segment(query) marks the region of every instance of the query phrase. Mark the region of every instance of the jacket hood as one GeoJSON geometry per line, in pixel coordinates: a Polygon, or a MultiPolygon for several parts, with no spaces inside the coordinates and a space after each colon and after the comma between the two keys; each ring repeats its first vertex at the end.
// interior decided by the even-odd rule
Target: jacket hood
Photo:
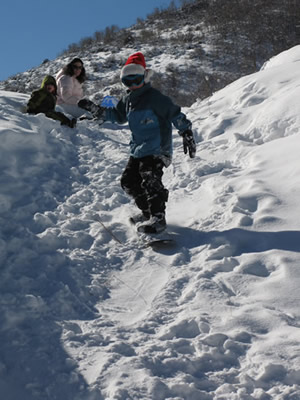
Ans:
{"type": "Polygon", "coordinates": [[[41,88],[46,88],[44,87],[48,84],[50,84],[54,85],[55,89],[55,94],[57,90],[57,86],[56,81],[54,77],[50,75],[47,75],[43,80],[41,86],[41,88]]]}

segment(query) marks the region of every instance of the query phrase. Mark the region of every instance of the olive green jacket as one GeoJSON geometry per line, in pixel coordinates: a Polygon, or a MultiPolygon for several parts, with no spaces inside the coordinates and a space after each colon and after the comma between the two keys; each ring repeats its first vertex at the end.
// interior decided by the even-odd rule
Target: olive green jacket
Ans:
{"type": "Polygon", "coordinates": [[[51,75],[47,75],[43,80],[40,89],[33,91],[31,96],[27,104],[27,113],[33,114],[44,113],[46,116],[55,120],[61,121],[62,124],[69,125],[71,121],[63,113],[55,111],[56,101],[57,100],[56,95],[57,86],[55,78],[51,75]],[[55,93],[53,94],[46,90],[46,84],[52,84],[55,88],[55,93]]]}
{"type": "Polygon", "coordinates": [[[27,112],[35,114],[40,113],[45,113],[49,111],[54,111],[56,104],[56,87],[57,89],[55,78],[49,75],[44,78],[40,89],[33,92],[29,101],[27,105],[27,112]],[[55,94],[50,93],[46,89],[46,84],[53,84],[55,88],[55,94]]]}

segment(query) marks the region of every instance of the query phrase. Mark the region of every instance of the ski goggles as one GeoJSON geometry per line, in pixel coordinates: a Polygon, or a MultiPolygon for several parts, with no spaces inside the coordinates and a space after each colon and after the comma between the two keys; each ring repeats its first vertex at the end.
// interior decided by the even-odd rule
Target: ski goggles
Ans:
{"type": "Polygon", "coordinates": [[[136,75],[129,75],[125,76],[122,78],[122,82],[125,86],[129,87],[129,88],[133,86],[137,86],[141,85],[144,81],[144,75],[134,74],[136,75]]]}

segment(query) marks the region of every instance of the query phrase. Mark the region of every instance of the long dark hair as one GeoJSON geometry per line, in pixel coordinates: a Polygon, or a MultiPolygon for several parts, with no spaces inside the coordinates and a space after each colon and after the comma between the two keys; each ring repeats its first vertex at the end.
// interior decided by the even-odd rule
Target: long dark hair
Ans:
{"type": "Polygon", "coordinates": [[[82,60],[79,58],[74,58],[71,62],[66,65],[63,69],[64,74],[68,75],[69,76],[73,76],[74,74],[74,69],[73,65],[76,63],[80,62],[82,65],[81,73],[80,74],[76,79],[81,83],[83,83],[86,79],[86,73],[82,60]]]}

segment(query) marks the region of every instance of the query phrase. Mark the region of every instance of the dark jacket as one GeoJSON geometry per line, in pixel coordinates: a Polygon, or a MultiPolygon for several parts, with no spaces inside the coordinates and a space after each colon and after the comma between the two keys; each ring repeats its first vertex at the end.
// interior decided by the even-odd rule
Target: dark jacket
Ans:
{"type": "Polygon", "coordinates": [[[170,98],[164,95],[156,89],[152,88],[149,82],[141,88],[130,92],[119,101],[115,108],[106,110],[106,119],[113,122],[124,123],[128,120],[132,136],[130,144],[130,154],[135,158],[139,158],[151,155],[165,155],[171,157],[172,153],[172,124],[181,132],[191,128],[191,123],[181,111],[180,107],[174,104],[170,98]]]}
{"type": "Polygon", "coordinates": [[[54,111],[56,104],[56,93],[57,87],[55,78],[49,75],[43,79],[40,89],[33,92],[29,101],[27,105],[27,112],[35,114],[40,113],[45,113],[48,111],[54,111]],[[45,87],[48,84],[52,84],[55,88],[55,93],[53,94],[47,91],[45,87]]]}
{"type": "Polygon", "coordinates": [[[62,124],[70,126],[71,121],[64,114],[60,112],[55,111],[56,101],[56,94],[57,86],[55,78],[51,75],[47,75],[43,80],[40,89],[32,92],[32,94],[27,104],[27,113],[33,114],[44,113],[48,117],[61,122],[62,124]],[[55,88],[55,94],[51,93],[46,90],[46,84],[52,84],[55,88]]]}

